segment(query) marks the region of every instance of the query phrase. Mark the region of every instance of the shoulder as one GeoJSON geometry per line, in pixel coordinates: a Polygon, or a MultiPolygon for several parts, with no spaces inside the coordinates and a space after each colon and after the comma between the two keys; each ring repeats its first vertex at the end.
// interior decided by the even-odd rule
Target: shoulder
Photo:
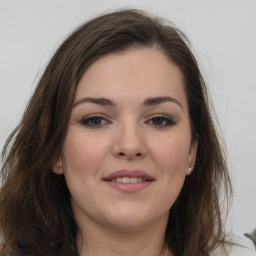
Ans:
{"type": "Polygon", "coordinates": [[[251,240],[244,236],[239,236],[235,235],[237,236],[232,236],[232,238],[227,242],[224,244],[225,249],[220,247],[215,250],[211,255],[212,256],[226,255],[228,256],[256,256],[256,253],[254,245],[251,240]],[[228,253],[226,254],[224,253],[225,250],[228,253]]]}

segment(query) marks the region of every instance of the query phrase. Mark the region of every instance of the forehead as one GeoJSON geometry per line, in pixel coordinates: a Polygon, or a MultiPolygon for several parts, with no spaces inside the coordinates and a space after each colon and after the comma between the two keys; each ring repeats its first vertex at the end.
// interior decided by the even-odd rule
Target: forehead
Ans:
{"type": "Polygon", "coordinates": [[[186,99],[184,89],[183,77],[181,72],[177,65],[172,62],[162,51],[148,48],[143,48],[139,49],[131,49],[118,53],[112,53],[102,57],[91,65],[85,72],[78,84],[75,100],[78,100],[86,96],[95,97],[103,97],[121,99],[126,98],[130,100],[142,97],[143,98],[161,96],[168,96],[175,97],[184,102],[186,99]]]}

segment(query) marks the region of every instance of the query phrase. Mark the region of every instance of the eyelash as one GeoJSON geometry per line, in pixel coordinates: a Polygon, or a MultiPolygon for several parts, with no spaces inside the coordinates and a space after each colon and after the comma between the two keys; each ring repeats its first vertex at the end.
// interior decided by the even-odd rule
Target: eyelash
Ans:
{"type": "Polygon", "coordinates": [[[174,118],[163,116],[157,116],[152,118],[146,123],[154,122],[152,121],[157,121],[158,123],[158,124],[152,123],[151,125],[158,128],[163,128],[175,125],[177,123],[172,119],[174,118]],[[160,124],[159,125],[159,120],[162,123],[164,122],[164,124],[160,124]]]}
{"type": "Polygon", "coordinates": [[[87,126],[91,128],[99,128],[107,124],[112,123],[105,118],[101,116],[91,116],[89,117],[83,118],[80,122],[82,125],[87,126]],[[102,122],[102,121],[104,121],[103,125],[102,122]],[[100,124],[98,123],[100,120],[100,124]],[[96,120],[96,124],[95,122],[96,120]]]}
{"type": "MultiPolygon", "coordinates": [[[[105,118],[104,117],[95,115],[96,116],[90,116],[82,119],[80,122],[82,125],[87,126],[91,128],[100,128],[106,125],[111,123],[110,121],[105,118]]],[[[147,122],[146,120],[146,124],[148,124],[154,127],[159,128],[163,128],[175,125],[177,123],[172,119],[174,118],[163,116],[157,116],[150,118],[147,122]],[[159,120],[160,122],[162,124],[159,124],[159,120]],[[153,123],[156,122],[158,123],[153,123]]]]}

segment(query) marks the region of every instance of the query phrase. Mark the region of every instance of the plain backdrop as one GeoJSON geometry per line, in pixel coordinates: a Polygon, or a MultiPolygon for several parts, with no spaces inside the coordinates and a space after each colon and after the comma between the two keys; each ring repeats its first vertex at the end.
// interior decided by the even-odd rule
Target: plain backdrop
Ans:
{"type": "Polygon", "coordinates": [[[35,86],[47,63],[55,50],[65,38],[76,26],[100,13],[126,7],[141,9],[170,20],[186,33],[191,42],[212,96],[228,152],[228,162],[234,186],[235,194],[234,201],[229,220],[236,232],[243,233],[252,231],[256,226],[256,85],[256,0],[126,0],[35,0],[0,0],[0,148],[2,148],[9,133],[18,123],[28,100],[35,86]]]}

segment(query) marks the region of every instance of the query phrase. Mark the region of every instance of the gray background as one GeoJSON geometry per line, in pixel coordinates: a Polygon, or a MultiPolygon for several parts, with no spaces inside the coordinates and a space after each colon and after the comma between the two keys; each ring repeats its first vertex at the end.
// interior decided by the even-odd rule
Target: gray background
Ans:
{"type": "Polygon", "coordinates": [[[249,232],[256,227],[256,185],[256,61],[256,0],[136,0],[132,1],[120,0],[92,0],[0,0],[0,148],[2,148],[9,133],[19,121],[26,104],[33,90],[51,55],[69,32],[82,22],[94,16],[98,13],[125,7],[134,7],[148,11],[153,14],[169,19],[185,32],[190,39],[203,73],[210,89],[226,144],[228,153],[228,161],[235,191],[234,204],[227,223],[235,232],[242,233],[249,232]]]}

